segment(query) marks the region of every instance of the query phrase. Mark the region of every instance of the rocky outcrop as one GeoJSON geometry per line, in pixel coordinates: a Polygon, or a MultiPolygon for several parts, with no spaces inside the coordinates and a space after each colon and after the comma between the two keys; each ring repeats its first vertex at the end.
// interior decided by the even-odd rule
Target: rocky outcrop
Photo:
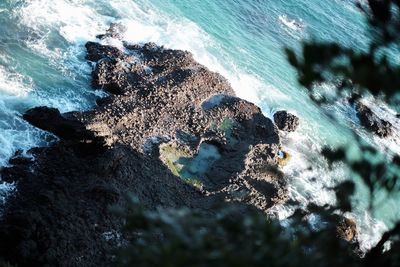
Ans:
{"type": "Polygon", "coordinates": [[[371,110],[371,108],[364,104],[361,100],[361,96],[357,94],[353,94],[348,100],[351,105],[355,108],[357,116],[360,121],[361,125],[363,125],[366,129],[380,137],[383,138],[393,135],[393,127],[391,123],[381,118],[371,110]]]}
{"type": "Polygon", "coordinates": [[[369,107],[359,101],[355,103],[355,107],[360,123],[370,131],[380,137],[383,138],[390,136],[393,134],[393,127],[391,123],[378,117],[369,107]]]}
{"type": "Polygon", "coordinates": [[[95,42],[87,42],[85,46],[87,50],[87,52],[86,59],[92,61],[97,61],[101,59],[114,59],[119,57],[123,55],[123,52],[117,48],[116,47],[101,45],[95,42]]]}
{"type": "MultiPolygon", "coordinates": [[[[125,238],[120,232],[122,223],[107,207],[114,205],[125,206],[124,195],[128,193],[135,194],[146,208],[183,206],[208,211],[212,205],[221,201],[241,201],[265,211],[287,199],[286,179],[278,168],[280,151],[278,130],[271,120],[265,117],[257,106],[235,96],[228,82],[222,77],[194,61],[190,52],[166,49],[153,44],[139,45],[126,45],[124,51],[89,41],[86,45],[88,53],[86,58],[94,63],[93,86],[108,91],[111,95],[97,101],[98,106],[89,111],[60,114],[58,110],[45,107],[30,109],[24,116],[31,124],[57,136],[61,140],[49,147],[32,149],[29,153],[35,160],[14,159],[11,166],[0,171],[4,180],[17,183],[17,193],[8,200],[0,224],[0,256],[19,266],[109,266],[113,259],[112,250],[123,243],[125,238]]],[[[110,30],[104,38],[113,37],[114,32],[110,30]]]]}
{"type": "Polygon", "coordinates": [[[289,132],[293,132],[298,128],[299,124],[299,118],[296,116],[286,111],[278,111],[273,115],[274,121],[278,128],[283,131],[289,132]]]}
{"type": "Polygon", "coordinates": [[[23,118],[31,124],[41,129],[52,133],[62,139],[71,142],[80,152],[87,153],[98,153],[99,151],[104,149],[105,144],[103,138],[98,136],[93,132],[86,129],[85,125],[81,122],[73,118],[68,118],[68,114],[62,115],[57,109],[46,107],[35,107],[25,112],[23,118]]]}

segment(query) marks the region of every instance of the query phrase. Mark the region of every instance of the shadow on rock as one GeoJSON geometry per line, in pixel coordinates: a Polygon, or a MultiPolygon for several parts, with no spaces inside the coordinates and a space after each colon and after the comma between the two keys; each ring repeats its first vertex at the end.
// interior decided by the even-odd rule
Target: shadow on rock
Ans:
{"type": "MultiPolygon", "coordinates": [[[[224,200],[242,202],[264,211],[277,204],[284,202],[287,197],[287,187],[284,175],[278,170],[280,149],[278,130],[272,121],[264,116],[259,107],[236,96],[226,79],[194,61],[190,52],[166,49],[153,44],[138,45],[126,44],[124,52],[114,47],[88,42],[86,46],[88,53],[86,58],[95,64],[92,74],[93,87],[107,90],[111,95],[98,101],[99,105],[90,111],[61,114],[58,110],[47,107],[38,107],[27,111],[24,118],[33,125],[59,137],[60,141],[52,146],[29,150],[34,159],[28,160],[17,157],[9,162],[14,165],[1,170],[2,178],[9,182],[16,182],[17,191],[7,202],[0,224],[0,256],[20,266],[110,266],[113,260],[111,250],[124,245],[125,239],[121,231],[123,222],[109,211],[109,205],[125,205],[124,195],[129,191],[137,196],[145,208],[154,209],[161,207],[187,207],[209,212],[212,206],[224,200]]],[[[119,36],[120,27],[116,25],[103,38],[119,36]]]]}

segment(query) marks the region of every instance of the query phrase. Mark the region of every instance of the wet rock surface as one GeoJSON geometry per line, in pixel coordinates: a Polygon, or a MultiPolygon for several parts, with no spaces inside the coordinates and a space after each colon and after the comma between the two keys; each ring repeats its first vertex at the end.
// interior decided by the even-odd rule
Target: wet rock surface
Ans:
{"type": "Polygon", "coordinates": [[[278,111],[273,115],[274,121],[278,128],[283,131],[289,132],[293,132],[298,128],[299,124],[299,118],[293,114],[289,113],[286,111],[278,111]]]}
{"type": "MultiPolygon", "coordinates": [[[[214,204],[221,201],[240,201],[265,211],[287,199],[287,187],[285,178],[278,168],[280,148],[278,130],[272,121],[264,116],[259,108],[251,103],[236,97],[228,82],[220,75],[195,62],[190,52],[166,49],[153,44],[137,45],[126,45],[124,52],[113,47],[90,42],[86,44],[87,59],[95,63],[92,75],[94,87],[106,90],[111,95],[97,101],[98,105],[91,111],[60,114],[56,109],[40,107],[29,110],[24,116],[31,124],[56,135],[60,140],[53,146],[29,150],[34,160],[15,159],[10,162],[12,166],[3,169],[1,173],[3,180],[17,183],[17,193],[8,200],[0,224],[0,256],[20,266],[109,266],[113,259],[110,251],[123,243],[124,237],[118,234],[122,222],[109,211],[108,206],[125,204],[124,195],[130,191],[148,208],[185,206],[206,211],[214,204]]],[[[107,33],[112,37],[118,30],[107,33]]]]}
{"type": "Polygon", "coordinates": [[[383,119],[379,118],[379,116],[374,113],[369,107],[362,103],[358,101],[354,104],[357,114],[357,115],[362,125],[368,129],[370,131],[380,137],[383,138],[390,136],[393,134],[393,127],[391,123],[383,119]]]}
{"type": "Polygon", "coordinates": [[[76,152],[87,153],[98,153],[104,149],[104,141],[102,137],[98,137],[95,133],[87,129],[83,123],[73,118],[68,118],[68,114],[62,115],[56,108],[42,107],[35,107],[25,112],[23,118],[31,124],[36,127],[54,134],[65,141],[69,141],[75,148],[76,152]]]}

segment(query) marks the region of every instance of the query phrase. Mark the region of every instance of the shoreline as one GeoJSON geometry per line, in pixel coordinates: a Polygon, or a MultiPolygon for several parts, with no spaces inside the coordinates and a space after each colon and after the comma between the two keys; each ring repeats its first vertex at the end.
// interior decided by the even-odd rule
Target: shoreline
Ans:
{"type": "Polygon", "coordinates": [[[154,44],[136,45],[125,45],[126,53],[112,47],[90,42],[86,45],[88,52],[87,59],[97,62],[92,74],[94,88],[102,88],[112,94],[96,102],[98,106],[86,112],[70,112],[62,115],[55,109],[44,107],[33,108],[25,113],[24,118],[33,125],[58,136],[61,140],[53,146],[29,150],[36,158],[32,161],[19,157],[13,159],[14,165],[2,170],[3,181],[17,183],[17,193],[7,201],[4,216],[0,224],[0,254],[13,262],[17,261],[23,266],[28,262],[53,264],[63,266],[79,263],[88,266],[102,266],[111,260],[105,251],[117,245],[119,241],[113,238],[103,238],[103,234],[120,228],[122,223],[107,210],[108,205],[124,205],[123,195],[129,191],[138,196],[147,208],[184,206],[211,212],[211,207],[221,201],[231,201],[242,202],[264,211],[287,200],[287,182],[279,168],[280,160],[280,142],[278,130],[272,121],[264,116],[259,108],[251,103],[236,97],[228,82],[221,76],[196,63],[189,52],[165,49],[154,44]],[[75,248],[68,247],[70,243],[78,244],[75,248]]]}

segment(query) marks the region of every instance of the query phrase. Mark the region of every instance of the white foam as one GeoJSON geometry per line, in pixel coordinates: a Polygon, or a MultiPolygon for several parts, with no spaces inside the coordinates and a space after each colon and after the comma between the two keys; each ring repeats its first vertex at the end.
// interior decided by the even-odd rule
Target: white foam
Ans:
{"type": "MultiPolygon", "coordinates": [[[[289,134],[283,143],[288,145],[289,152],[295,153],[292,161],[295,164],[286,166],[285,172],[291,177],[291,186],[290,190],[291,198],[300,201],[304,204],[310,199],[319,204],[333,204],[335,196],[324,187],[329,184],[333,185],[347,178],[353,177],[350,172],[340,167],[336,168],[333,172],[326,172],[327,168],[323,162],[323,159],[316,159],[312,157],[319,154],[321,147],[325,144],[324,140],[320,138],[320,131],[313,131],[308,122],[301,120],[301,127],[297,132],[289,134]],[[306,178],[314,176],[319,178],[313,182],[306,178]],[[314,171],[307,170],[307,166],[314,166],[314,171]]],[[[379,215],[371,216],[367,204],[369,196],[363,184],[360,180],[355,179],[357,190],[353,203],[354,209],[351,216],[355,218],[359,232],[359,237],[360,249],[364,252],[373,247],[379,240],[381,235],[388,229],[382,219],[388,220],[388,215],[383,213],[394,207],[389,202],[389,198],[385,198],[385,202],[376,209],[378,211],[382,210],[379,215]]],[[[342,124],[346,127],[350,126],[363,140],[367,140],[373,146],[379,148],[381,152],[389,151],[396,153],[398,144],[394,143],[398,137],[397,119],[393,110],[391,111],[382,103],[377,104],[376,100],[372,101],[367,101],[367,105],[379,116],[389,121],[394,125],[395,131],[394,137],[382,139],[375,136],[361,126],[355,112],[354,108],[350,107],[347,101],[343,100],[332,106],[327,106],[326,109],[330,114],[334,114],[342,124]]],[[[348,159],[355,160],[361,156],[360,152],[356,146],[347,146],[352,149],[347,155],[348,159]]],[[[277,211],[280,218],[285,218],[290,215],[293,211],[287,207],[280,207],[277,211]]],[[[352,143],[352,136],[344,133],[341,134],[349,139],[346,141],[340,140],[339,145],[344,145],[352,143]]],[[[332,138],[337,139],[337,127],[332,133],[332,138]]],[[[330,90],[326,85],[321,85],[323,90],[330,90]]],[[[389,219],[394,219],[395,215],[389,219]]]]}
{"type": "MultiPolygon", "coordinates": [[[[0,207],[2,207],[6,202],[8,197],[15,192],[16,188],[14,183],[10,183],[2,182],[0,176],[0,207]]],[[[3,212],[1,208],[0,211],[0,219],[3,215],[3,212]]]]}
{"type": "Polygon", "coordinates": [[[0,107],[2,111],[1,117],[5,119],[1,122],[0,133],[0,166],[4,166],[7,165],[8,159],[14,154],[17,149],[27,149],[44,142],[40,140],[45,136],[43,132],[28,125],[16,112],[10,111],[10,109],[4,109],[4,102],[0,101],[0,107]]]}
{"type": "Polygon", "coordinates": [[[84,42],[93,38],[100,32],[104,31],[107,27],[105,16],[101,16],[94,8],[82,1],[76,0],[67,1],[63,0],[29,0],[25,2],[24,6],[16,11],[16,15],[21,19],[20,23],[27,25],[39,32],[46,33],[50,32],[54,30],[58,31],[68,42],[73,43],[84,42]]]}
{"type": "Polygon", "coordinates": [[[297,31],[303,30],[304,29],[304,25],[302,21],[303,20],[298,21],[294,19],[290,19],[286,16],[288,15],[281,15],[278,17],[281,22],[286,26],[291,29],[297,31]]]}
{"type": "Polygon", "coordinates": [[[195,60],[206,66],[211,70],[219,73],[228,79],[238,96],[256,103],[260,100],[259,96],[261,92],[269,89],[259,78],[252,74],[241,71],[232,60],[225,55],[222,48],[206,33],[194,23],[186,19],[182,18],[179,20],[168,17],[164,14],[158,13],[154,7],[143,10],[134,2],[114,1],[109,4],[120,13],[119,15],[125,19],[119,21],[127,27],[127,31],[124,35],[125,40],[132,43],[141,43],[152,42],[169,48],[190,51],[193,55],[195,60]]]}
{"type": "Polygon", "coordinates": [[[32,88],[32,79],[15,72],[9,71],[4,67],[0,65],[0,111],[1,109],[0,118],[0,166],[6,165],[9,157],[14,153],[17,148],[26,148],[37,142],[32,140],[35,139],[31,134],[26,135],[30,130],[28,125],[21,119],[20,114],[16,110],[18,106],[23,105],[24,102],[29,103],[28,95],[32,88]]]}
{"type": "Polygon", "coordinates": [[[384,232],[388,230],[387,226],[380,220],[376,220],[367,212],[363,212],[363,214],[353,214],[352,217],[356,220],[356,224],[358,229],[358,238],[360,246],[360,250],[365,252],[369,250],[375,246],[380,240],[384,232]]]}
{"type": "MultiPolygon", "coordinates": [[[[108,2],[102,1],[101,5],[107,7],[123,19],[119,20],[128,28],[124,39],[133,43],[140,43],[153,42],[171,48],[185,50],[192,52],[196,60],[213,71],[218,72],[229,80],[238,96],[257,103],[262,92],[270,89],[255,75],[241,71],[223,52],[221,48],[212,38],[194,23],[184,18],[179,20],[167,16],[159,11],[153,6],[140,5],[134,1],[118,0],[108,2]],[[217,50],[217,55],[209,52],[217,50]]],[[[15,12],[21,23],[33,28],[43,36],[36,40],[29,40],[28,45],[40,53],[59,61],[66,56],[57,51],[48,47],[50,32],[56,31],[72,44],[80,45],[89,40],[93,40],[96,35],[104,32],[115,19],[97,12],[95,8],[82,1],[46,0],[26,1],[24,6],[15,12]]],[[[121,42],[108,39],[107,43],[121,48],[121,42]]],[[[72,53],[67,55],[72,56],[72,53]]]]}
{"type": "MultiPolygon", "coordinates": [[[[318,133],[310,130],[307,121],[301,120],[300,128],[294,133],[283,134],[283,138],[282,142],[284,145],[283,150],[288,152],[292,157],[288,164],[284,168],[284,172],[287,176],[289,180],[289,195],[290,199],[299,202],[303,208],[308,204],[313,203],[320,205],[335,205],[336,201],[336,197],[332,188],[337,184],[349,178],[350,171],[342,164],[335,164],[330,171],[327,161],[321,156],[320,152],[325,143],[317,138],[318,133]]],[[[373,247],[379,240],[381,236],[387,229],[383,221],[372,217],[365,204],[368,198],[365,194],[359,180],[355,180],[358,189],[356,195],[358,199],[354,199],[355,207],[352,213],[346,215],[355,218],[359,232],[358,238],[360,245],[360,249],[364,252],[373,247]],[[359,205],[360,201],[364,205],[359,205]]],[[[271,213],[282,221],[293,214],[295,207],[283,205],[274,208],[271,213]]],[[[358,153],[350,151],[349,158],[355,159],[354,154],[358,153]]]]}
{"type": "Polygon", "coordinates": [[[393,134],[386,138],[380,138],[374,135],[373,135],[366,131],[364,133],[366,139],[372,141],[372,143],[378,147],[382,153],[388,152],[396,154],[400,154],[400,119],[396,117],[397,113],[395,110],[382,101],[377,100],[372,97],[367,97],[362,101],[369,107],[370,107],[373,112],[380,118],[390,122],[393,127],[393,134]]]}
{"type": "Polygon", "coordinates": [[[14,19],[23,27],[27,27],[34,33],[34,37],[28,38],[25,41],[26,45],[34,51],[42,55],[50,60],[50,64],[62,72],[66,76],[70,76],[73,80],[79,75],[89,75],[90,69],[84,60],[84,43],[90,40],[94,40],[96,35],[105,31],[107,27],[110,18],[103,16],[99,14],[89,6],[85,5],[82,1],[71,1],[57,0],[53,1],[47,0],[38,0],[36,1],[27,1],[20,7],[13,10],[14,19]],[[58,35],[62,36],[68,44],[66,50],[60,42],[58,35]]]}
{"type": "MultiPolygon", "coordinates": [[[[69,77],[73,82],[78,75],[87,75],[91,72],[87,63],[77,57],[83,54],[83,48],[78,42],[90,36],[94,38],[93,34],[101,27],[93,28],[94,24],[99,24],[91,8],[83,5],[82,1],[57,1],[34,0],[19,4],[8,14],[18,27],[18,42],[22,41],[30,48],[32,54],[39,54],[46,58],[51,66],[60,71],[60,76],[69,77]],[[63,35],[67,42],[73,42],[77,43],[66,48],[54,41],[61,39],[54,34],[57,33],[63,35]],[[79,33],[75,31],[77,26],[81,27],[79,33]],[[92,20],[92,24],[87,23],[92,20]]],[[[18,54],[14,55],[12,50],[9,55],[6,48],[1,54],[0,61],[0,166],[7,165],[8,159],[14,154],[17,149],[28,149],[34,146],[45,144],[44,139],[45,133],[27,124],[21,117],[21,112],[32,106],[43,105],[54,106],[64,112],[83,108],[85,102],[79,94],[72,94],[73,90],[64,90],[64,88],[52,88],[55,92],[60,91],[59,95],[52,93],[52,95],[37,87],[35,78],[29,77],[14,70],[24,58],[18,58],[18,54]]],[[[57,78],[49,77],[49,81],[57,81],[57,78]]],[[[76,81],[77,90],[82,90],[76,81]]],[[[41,67],[40,63],[32,68],[41,67]]],[[[29,52],[23,46],[24,52],[29,52]]],[[[24,64],[22,64],[20,69],[24,69],[24,64]]],[[[41,74],[40,79],[46,75],[41,74]]],[[[27,60],[33,59],[28,56],[27,60]]]]}
{"type": "Polygon", "coordinates": [[[293,19],[289,19],[287,15],[283,14],[285,15],[280,15],[278,16],[278,20],[283,27],[284,31],[292,37],[299,40],[304,37],[305,27],[305,25],[302,19],[297,20],[293,19]]]}
{"type": "MultiPolygon", "coordinates": [[[[1,182],[1,178],[0,181],[0,206],[4,204],[6,200],[6,199],[9,195],[9,194],[15,190],[15,184],[13,183],[9,183],[1,182]]],[[[0,215],[1,217],[1,212],[0,215]]]]}
{"type": "Polygon", "coordinates": [[[19,97],[26,97],[29,92],[30,92],[32,88],[31,87],[32,81],[29,77],[25,77],[18,73],[7,71],[4,67],[0,65],[0,94],[4,94],[19,97]]]}

